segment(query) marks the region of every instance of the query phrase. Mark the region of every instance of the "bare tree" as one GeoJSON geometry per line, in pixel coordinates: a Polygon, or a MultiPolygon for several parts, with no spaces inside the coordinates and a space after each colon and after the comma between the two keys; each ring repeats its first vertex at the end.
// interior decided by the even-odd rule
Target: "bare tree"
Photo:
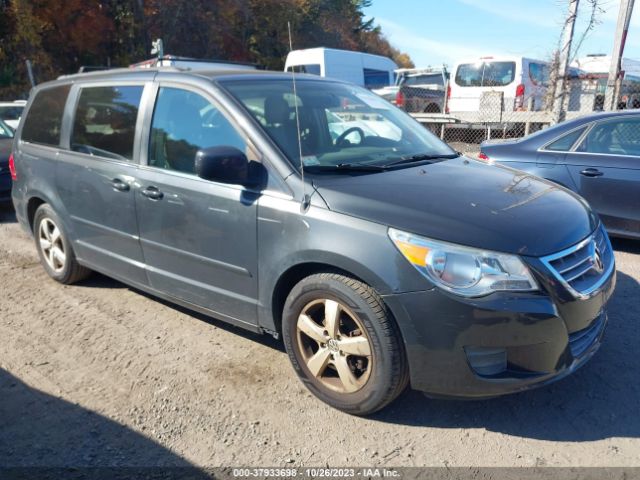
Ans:
{"type": "MultiPolygon", "coordinates": [[[[576,19],[569,15],[563,23],[556,47],[551,54],[549,72],[549,87],[546,93],[544,100],[545,109],[552,109],[558,92],[559,85],[566,86],[566,82],[570,76],[570,70],[564,71],[564,81],[560,82],[560,54],[565,45],[567,29],[571,28],[576,19]]],[[[582,0],[588,5],[589,13],[589,19],[583,31],[580,35],[569,53],[569,63],[575,60],[584,42],[588,36],[598,25],[602,23],[601,17],[605,11],[602,6],[603,0],[582,0]]]]}

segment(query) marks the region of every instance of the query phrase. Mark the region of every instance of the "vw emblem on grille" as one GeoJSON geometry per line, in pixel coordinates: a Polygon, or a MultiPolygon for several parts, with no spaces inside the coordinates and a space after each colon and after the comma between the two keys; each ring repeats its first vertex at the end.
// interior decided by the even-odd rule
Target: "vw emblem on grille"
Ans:
{"type": "Polygon", "coordinates": [[[597,274],[602,274],[604,270],[604,266],[601,253],[598,247],[593,242],[591,245],[591,257],[590,261],[593,269],[597,274]]]}

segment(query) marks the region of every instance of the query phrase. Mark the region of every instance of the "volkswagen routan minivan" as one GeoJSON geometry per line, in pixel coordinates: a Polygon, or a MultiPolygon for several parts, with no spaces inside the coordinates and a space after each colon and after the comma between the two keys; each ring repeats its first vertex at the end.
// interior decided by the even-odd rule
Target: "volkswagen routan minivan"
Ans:
{"type": "Polygon", "coordinates": [[[315,396],[340,410],[365,415],[386,406],[409,385],[434,397],[492,397],[543,385],[575,371],[597,351],[607,322],[606,305],[615,285],[614,254],[599,218],[577,194],[526,173],[462,157],[403,112],[361,87],[313,76],[251,71],[192,72],[168,69],[120,70],[62,77],[34,88],[15,139],[10,165],[13,182],[12,197],[20,224],[32,234],[44,269],[55,280],[67,284],[80,281],[95,270],[141,290],[242,327],[282,338],[296,373],[315,396]]]}

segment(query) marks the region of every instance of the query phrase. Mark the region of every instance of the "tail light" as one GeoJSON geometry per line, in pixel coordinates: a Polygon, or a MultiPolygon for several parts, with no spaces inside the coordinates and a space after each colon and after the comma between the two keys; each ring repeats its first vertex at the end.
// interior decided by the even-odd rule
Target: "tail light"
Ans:
{"type": "Polygon", "coordinates": [[[396,106],[400,107],[401,108],[405,106],[405,97],[403,93],[399,90],[396,95],[395,102],[396,106]]]}
{"type": "Polygon", "coordinates": [[[18,180],[17,179],[17,173],[16,171],[14,157],[12,153],[9,157],[8,164],[10,172],[11,178],[14,181],[18,180]]]}
{"type": "Polygon", "coordinates": [[[516,95],[514,105],[514,110],[522,110],[524,105],[525,88],[525,84],[519,84],[516,89],[516,95]]]}
{"type": "Polygon", "coordinates": [[[490,162],[490,159],[485,153],[481,152],[478,155],[478,159],[486,162],[490,162]]]}
{"type": "Polygon", "coordinates": [[[445,113],[448,114],[450,113],[449,104],[451,96],[451,89],[450,85],[447,85],[446,99],[445,108],[445,113]]]}

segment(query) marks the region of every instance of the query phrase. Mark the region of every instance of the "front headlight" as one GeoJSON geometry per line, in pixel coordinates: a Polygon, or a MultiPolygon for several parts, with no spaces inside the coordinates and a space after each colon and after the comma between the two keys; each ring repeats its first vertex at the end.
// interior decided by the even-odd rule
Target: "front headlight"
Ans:
{"type": "Polygon", "coordinates": [[[538,290],[537,284],[527,267],[518,256],[477,249],[433,240],[391,228],[388,232],[391,239],[402,254],[414,267],[440,288],[464,297],[478,297],[498,291],[533,291],[538,290]]]}

